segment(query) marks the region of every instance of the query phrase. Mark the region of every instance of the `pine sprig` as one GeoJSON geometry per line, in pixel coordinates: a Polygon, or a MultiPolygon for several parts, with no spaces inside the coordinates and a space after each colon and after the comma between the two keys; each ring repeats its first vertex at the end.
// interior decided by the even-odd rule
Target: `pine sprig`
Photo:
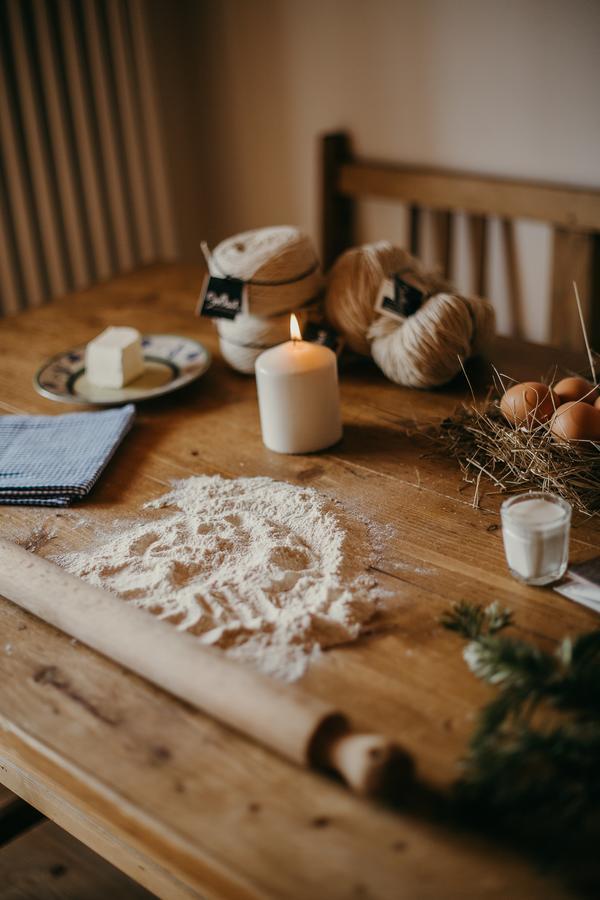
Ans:
{"type": "Polygon", "coordinates": [[[499,633],[513,622],[511,613],[495,604],[486,608],[464,602],[455,605],[442,617],[442,624],[469,641],[462,653],[472,673],[497,689],[496,697],[480,711],[455,793],[460,811],[554,860],[577,859],[579,875],[589,860],[586,853],[595,861],[600,837],[600,629],[561,642],[555,654],[529,643],[499,633]]]}
{"type": "Polygon", "coordinates": [[[463,652],[465,660],[475,675],[493,685],[520,686],[524,687],[529,686],[531,690],[545,690],[560,668],[558,659],[534,646],[521,641],[488,634],[484,634],[469,643],[463,652]]]}
{"type": "Polygon", "coordinates": [[[449,611],[443,614],[440,621],[445,628],[458,632],[461,636],[471,639],[476,639],[485,634],[494,634],[500,631],[512,623],[512,613],[508,610],[501,607],[495,602],[485,608],[479,605],[472,604],[465,601],[461,601],[452,605],[449,611]]]}

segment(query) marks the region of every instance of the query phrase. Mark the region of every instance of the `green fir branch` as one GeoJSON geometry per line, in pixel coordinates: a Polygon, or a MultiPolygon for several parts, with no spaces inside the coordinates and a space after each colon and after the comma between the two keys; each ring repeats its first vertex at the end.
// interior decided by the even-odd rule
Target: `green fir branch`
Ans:
{"type": "Polygon", "coordinates": [[[559,670],[559,661],[553,656],[525,642],[503,637],[490,636],[484,634],[467,645],[462,654],[474,675],[494,685],[501,684],[527,686],[533,691],[544,691],[559,670]]]}
{"type": "Polygon", "coordinates": [[[501,607],[495,602],[485,608],[480,605],[472,604],[465,601],[461,601],[453,604],[449,611],[442,615],[440,622],[446,629],[458,632],[461,636],[474,640],[485,634],[494,634],[500,631],[512,623],[512,613],[508,610],[501,607]]]}
{"type": "Polygon", "coordinates": [[[561,642],[555,653],[549,653],[528,642],[498,633],[513,622],[511,613],[495,604],[486,608],[463,601],[454,605],[441,619],[443,626],[469,641],[462,653],[472,673],[495,688],[496,695],[480,712],[454,793],[459,811],[478,822],[504,834],[544,856],[579,871],[578,866],[595,866],[600,838],[600,629],[561,642]]]}

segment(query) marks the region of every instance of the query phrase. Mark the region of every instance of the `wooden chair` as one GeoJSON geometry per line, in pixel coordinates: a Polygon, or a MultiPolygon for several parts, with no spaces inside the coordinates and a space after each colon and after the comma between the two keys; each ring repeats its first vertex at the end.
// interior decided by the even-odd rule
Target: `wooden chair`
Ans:
{"type": "Polygon", "coordinates": [[[553,226],[553,254],[551,292],[551,344],[579,349],[583,344],[577,309],[573,301],[572,281],[577,281],[591,344],[600,351],[600,190],[476,175],[460,172],[398,164],[387,164],[359,159],[353,155],[348,134],[340,132],[325,135],[322,142],[322,257],[327,269],[339,254],[357,242],[355,231],[355,212],[357,200],[368,197],[397,201],[407,207],[410,252],[419,257],[420,219],[424,208],[432,211],[436,261],[446,276],[451,277],[453,222],[456,213],[462,212],[468,215],[473,283],[476,293],[485,294],[487,282],[489,217],[500,218],[507,268],[507,281],[516,335],[519,331],[521,299],[513,220],[530,218],[553,226]]]}

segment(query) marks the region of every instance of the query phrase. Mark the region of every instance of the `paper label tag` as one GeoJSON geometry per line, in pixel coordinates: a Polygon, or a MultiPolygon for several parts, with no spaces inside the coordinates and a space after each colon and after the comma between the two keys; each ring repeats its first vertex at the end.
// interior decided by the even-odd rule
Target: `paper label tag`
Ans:
{"type": "Polygon", "coordinates": [[[329,347],[337,356],[341,351],[343,344],[342,336],[334,329],[326,325],[313,322],[308,322],[303,329],[303,340],[329,347]]]}
{"type": "Polygon", "coordinates": [[[387,278],[382,281],[375,304],[375,310],[384,315],[403,320],[417,311],[420,307],[425,297],[424,293],[397,275],[391,278],[387,278]]]}
{"type": "Polygon", "coordinates": [[[197,313],[200,316],[214,318],[224,318],[232,320],[240,313],[245,311],[247,305],[246,296],[246,286],[243,281],[232,278],[221,278],[213,276],[207,276],[198,302],[197,313]]]}

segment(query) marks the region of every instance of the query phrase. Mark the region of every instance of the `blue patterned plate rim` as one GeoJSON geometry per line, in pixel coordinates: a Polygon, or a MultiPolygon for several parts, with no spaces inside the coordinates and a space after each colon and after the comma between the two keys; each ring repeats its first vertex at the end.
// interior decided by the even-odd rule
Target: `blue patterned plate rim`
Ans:
{"type": "Polygon", "coordinates": [[[173,392],[192,382],[203,375],[211,365],[211,354],[205,346],[195,339],[185,336],[167,333],[142,334],[142,344],[144,356],[149,362],[158,363],[170,369],[173,373],[172,378],[164,384],[151,388],[140,388],[138,392],[126,386],[123,391],[127,392],[127,396],[102,399],[92,399],[84,394],[73,393],[72,386],[84,372],[85,344],[81,344],[53,355],[43,363],[34,375],[33,386],[40,395],[58,402],[81,405],[116,406],[131,402],[140,402],[173,392]],[[44,383],[44,376],[54,366],[61,366],[55,373],[55,383],[44,383]],[[157,342],[163,343],[173,341],[174,345],[167,353],[155,351],[157,342]]]}

